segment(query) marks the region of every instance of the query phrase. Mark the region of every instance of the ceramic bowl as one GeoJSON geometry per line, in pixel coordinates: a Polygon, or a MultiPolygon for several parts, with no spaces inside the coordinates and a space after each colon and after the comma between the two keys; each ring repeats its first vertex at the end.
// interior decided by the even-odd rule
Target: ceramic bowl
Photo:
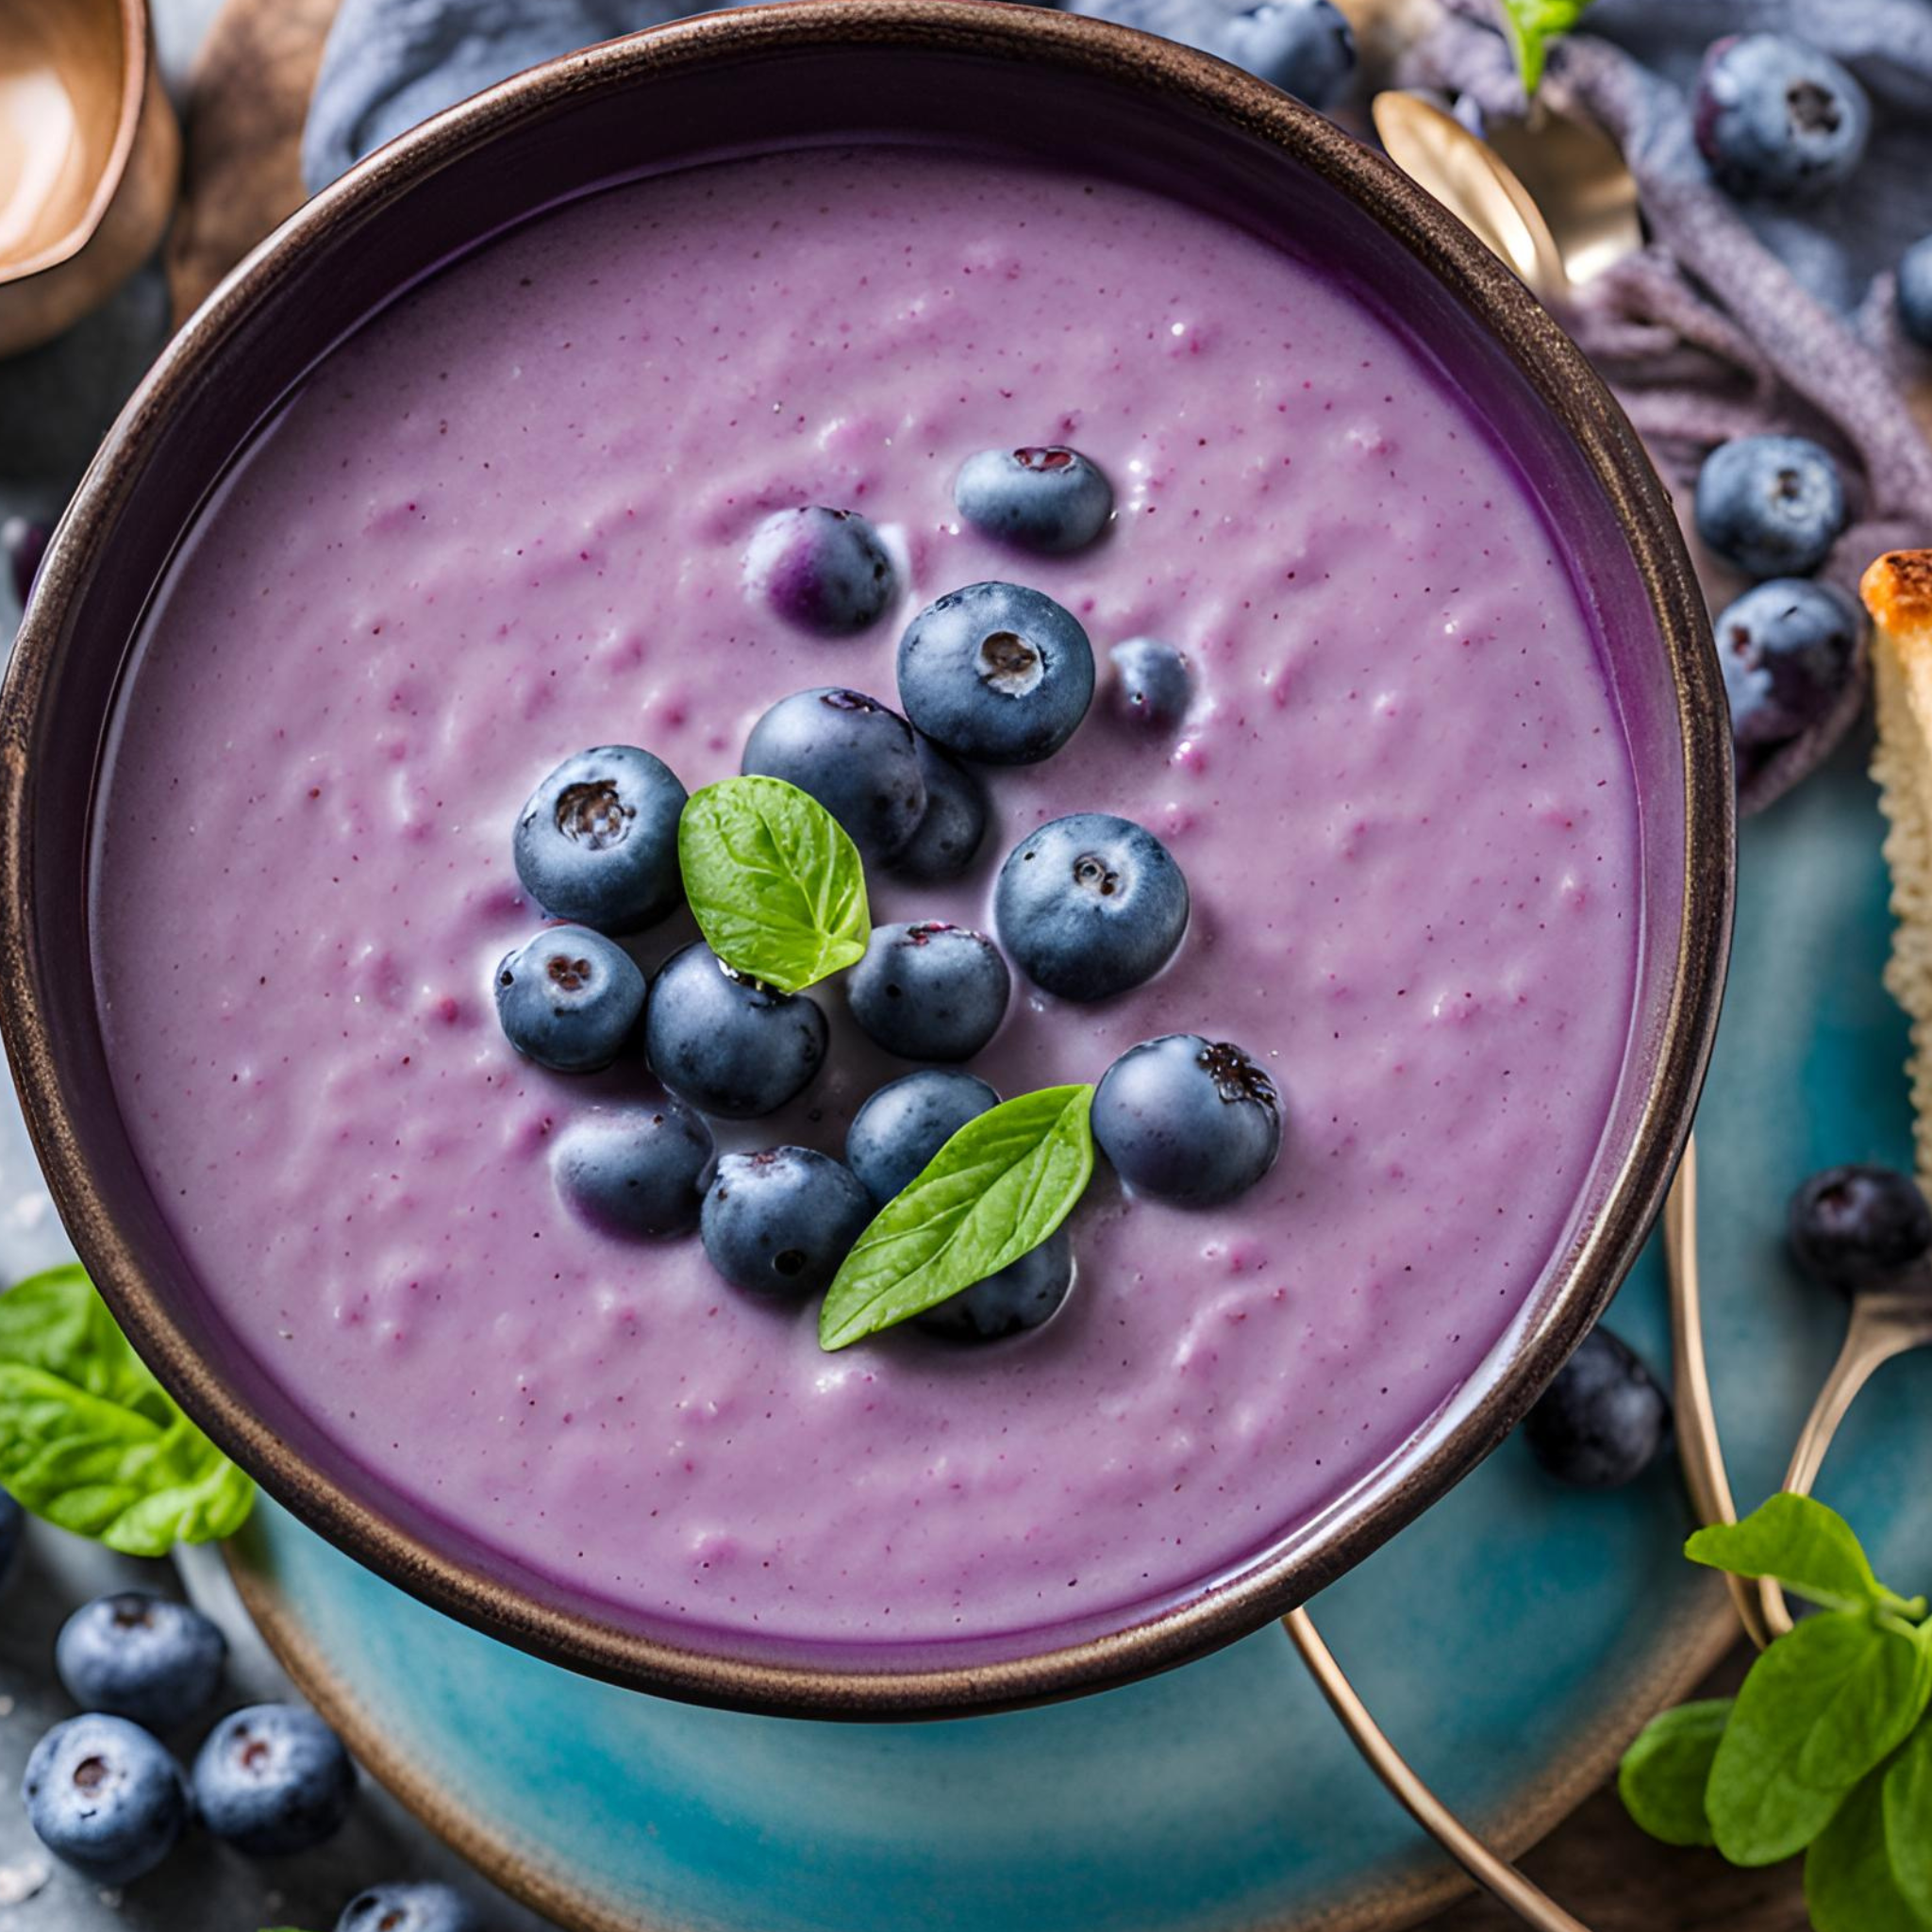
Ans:
{"type": "Polygon", "coordinates": [[[1319,116],[1232,67],[1126,30],[1057,12],[960,0],[802,0],[694,19],[535,68],[431,121],[374,156],[296,215],[226,281],[167,352],[120,419],[50,548],[0,702],[0,976],[7,1037],[41,1153],[77,1247],[139,1346],[192,1415],[298,1516],[376,1571],[496,1636],[583,1672],[696,1700],[793,1714],[905,1716],[1010,1706],[1089,1690],[1176,1663],[1256,1629],[1345,1571],[1450,1487],[1505,1435],[1591,1323],[1636,1255],[1679,1149],[1711,1037],[1729,924],[1733,832],[1727,715],[1705,620],[1667,502],[1627,424],[1567,339],[1495,259],[1391,167],[1319,116]],[[1610,1119],[1552,1267],[1508,1336],[1438,1417],[1337,1506],[1212,1588],[1102,1626],[863,1658],[782,1647],[696,1649],[688,1634],[642,1626],[442,1525],[344,1460],[213,1320],[139,1170],[110,1091],[91,987],[86,877],[89,798],[122,658],[149,592],[197,503],[253,428],[315,357],[407,282],[523,214],[612,177],[748,148],[879,137],[998,145],[1131,177],[1281,241],[1341,228],[1367,284],[1398,291],[1418,335],[1457,341],[1457,365],[1476,408],[1508,426],[1612,642],[1608,663],[1641,784],[1642,929],[1636,1016],[1610,1119]]]}
{"type": "Polygon", "coordinates": [[[22,143],[17,166],[0,167],[10,182],[8,201],[0,210],[0,356],[44,342],[104,300],[154,249],[168,220],[179,170],[180,135],[156,65],[146,0],[0,0],[0,151],[9,139],[22,143]]]}

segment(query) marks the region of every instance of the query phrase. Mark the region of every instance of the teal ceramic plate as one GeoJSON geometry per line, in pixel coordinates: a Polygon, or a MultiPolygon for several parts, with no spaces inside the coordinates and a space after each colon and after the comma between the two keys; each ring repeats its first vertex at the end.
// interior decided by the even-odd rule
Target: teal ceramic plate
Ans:
{"type": "MultiPolygon", "coordinates": [[[[441,1619],[265,1507],[236,1555],[238,1579],[284,1659],[380,1775],[497,1879],[580,1932],[1332,1932],[1408,1924],[1452,1896],[1459,1882],[1354,1757],[1277,1628],[1159,1679],[1053,1708],[943,1724],[839,1726],[685,1708],[575,1677],[441,1619]]],[[[1514,1853],[1595,1787],[1650,1711],[1688,1690],[1735,1635],[1721,1589],[1680,1560],[1688,1513],[1673,1462],[1624,1493],[1597,1496],[1559,1489],[1513,1440],[1459,1490],[1313,1606],[1324,1633],[1386,1727],[1442,1794],[1514,1853]]],[[[1904,1023],[1879,986],[1889,930],[1875,801],[1855,747],[1745,834],[1732,986],[1700,1124],[1703,1254],[1716,1395],[1740,1502],[1768,1494],[1842,1331],[1842,1309],[1794,1276],[1781,1252],[1783,1200],[1813,1167],[1860,1158],[1909,1165],[1904,1023]]],[[[1907,1507],[1932,1456],[1932,1358],[1890,1366],[1855,1413],[1820,1487],[1865,1533],[1882,1570],[1916,1588],[1932,1578],[1932,1516],[1907,1507]]],[[[1655,1241],[1611,1313],[1610,1324],[1660,1365],[1669,1358],[1663,1266],[1655,1241]]]]}

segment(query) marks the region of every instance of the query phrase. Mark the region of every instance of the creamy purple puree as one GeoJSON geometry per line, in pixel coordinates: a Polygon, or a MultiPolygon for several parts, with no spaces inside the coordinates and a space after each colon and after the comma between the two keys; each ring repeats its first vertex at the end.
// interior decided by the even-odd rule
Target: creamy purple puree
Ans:
{"type": "MultiPolygon", "coordinates": [[[[799,1642],[1003,1636],[1169,1600],[1249,1561],[1372,1474],[1452,1396],[1526,1304],[1561,1239],[1607,1118],[1630,1024],[1638,928],[1634,783],[1592,618],[1524,475],[1434,360],[1339,275],[1141,190],[974,157],[874,150],[737,161],[607,192],[503,237],[374,320],[329,357],[239,464],[168,575],[126,685],[96,829],[93,962],[118,1095],[144,1168],[220,1320],[351,1458],[513,1566],[557,1578],[651,1624],[799,1642]],[[652,1244],[596,1232],[558,1202],[548,1156],[573,1119],[651,1089],[639,1058],[584,1079],[520,1061],[492,1013],[491,967],[540,923],[511,868],[512,822],[534,783],[571,752],[617,740],[653,749],[692,788],[734,774],[749,725],[789,691],[836,682],[896,702],[892,652],[903,623],[940,592],[989,576],[1034,584],[1078,614],[1093,639],[1103,690],[1067,749],[1043,763],[988,774],[996,820],[967,880],[934,890],[872,875],[874,919],[947,918],[988,929],[998,862],[1031,826],[1076,809],[1124,814],[1165,840],[1192,889],[1192,924],[1164,974],[1110,1003],[1071,1007],[1025,986],[976,1071],[1006,1093],[1099,1076],[1134,1041],[1177,1030],[1241,1042],[1278,1084],[1288,1128],[1279,1164],[1229,1208],[1196,1212],[1124,1198],[1103,1163],[1072,1224],[1080,1273],[1067,1306],[1038,1332],[975,1348],[906,1329],[824,1355],[815,1308],[755,1302],[719,1280],[696,1239],[652,1244]],[[871,631],[832,642],[790,630],[746,596],[741,558],[762,516],[801,502],[861,508],[904,551],[905,600],[871,631]],[[1072,558],[1025,558],[958,526],[953,476],[983,446],[1072,442],[1113,479],[1112,533],[1072,558]],[[1178,734],[1136,729],[1113,710],[1105,652],[1136,633],[1172,640],[1194,664],[1195,709],[1178,734]]],[[[857,1105],[905,1067],[862,1042],[834,982],[817,990],[836,1030],[825,1071],[792,1108],[719,1130],[725,1147],[797,1141],[836,1153],[857,1105]]],[[[683,914],[629,943],[647,970],[693,934],[683,914]]]]}

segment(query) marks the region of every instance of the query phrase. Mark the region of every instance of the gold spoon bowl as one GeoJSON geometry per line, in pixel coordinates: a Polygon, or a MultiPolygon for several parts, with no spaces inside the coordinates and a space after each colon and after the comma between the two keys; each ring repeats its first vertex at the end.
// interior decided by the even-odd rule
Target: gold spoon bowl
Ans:
{"type": "Polygon", "coordinates": [[[155,62],[146,0],[0,0],[0,356],[47,341],[104,300],[153,250],[167,224],[179,171],[180,135],[155,62]]]}

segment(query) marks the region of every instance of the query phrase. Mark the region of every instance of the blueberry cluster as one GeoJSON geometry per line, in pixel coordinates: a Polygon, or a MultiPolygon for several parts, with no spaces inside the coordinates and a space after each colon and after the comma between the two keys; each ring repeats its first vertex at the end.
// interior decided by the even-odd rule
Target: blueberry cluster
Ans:
{"type": "Polygon", "coordinates": [[[24,1776],[23,1795],[31,1826],[51,1852],[101,1885],[124,1885],[158,1866],[194,1818],[216,1837],[250,1857],[275,1857],[307,1850],[332,1837],[346,1818],[355,1789],[355,1769],[340,1740],[306,1707],[270,1704],[231,1711],[208,1734],[186,1773],[157,1733],[178,1730],[204,1710],[219,1692],[226,1658],[225,1641],[214,1624],[185,1604],[140,1591],[124,1591],[89,1602],[68,1620],[56,1641],[56,1673],[83,1713],[56,1725],[35,1747],[24,1776]]]}
{"type": "MultiPolygon", "coordinates": [[[[1007,1015],[1014,968],[1041,991],[1073,1003],[1104,1000],[1145,983],[1173,958],[1190,921],[1187,879],[1160,840],[1140,824],[1103,813],[1074,813],[1035,828],[1006,856],[993,888],[993,936],[936,919],[877,925],[843,988],[852,1019],[884,1052],[924,1065],[874,1092],[853,1121],[843,1158],[792,1144],[719,1153],[714,1124],[766,1118],[802,1094],[823,1069],[831,1033],[820,1000],[746,976],[700,941],[673,952],[649,979],[618,939],[660,922],[681,900],[677,831],[688,795],[675,775],[648,751],[601,746],[564,760],[534,791],[516,821],[512,855],[525,891],[554,919],[496,966],[494,998],[503,1031],[521,1054],[557,1074],[593,1073],[640,1044],[661,1097],[587,1114],[558,1135],[552,1161],[557,1188],[578,1214],[610,1232],[652,1240],[698,1235],[716,1272],[742,1292],[795,1300],[823,1291],[878,1209],[908,1186],[953,1134],[1000,1098],[962,1066],[988,1046],[1007,1015]]],[[[913,882],[956,878],[978,857],[991,817],[983,769],[1041,762],[1064,747],[1092,706],[1097,674],[1089,636],[1072,613],[1035,588],[988,580],[941,595],[909,621],[896,651],[898,706],[829,683],[781,697],[750,728],[740,768],[805,791],[846,830],[864,863],[913,882]]],[[[1134,1048],[1109,1069],[1095,1096],[1093,1133],[1124,1182],[1148,1195],[1191,1205],[1227,1201],[1265,1174],[1280,1145],[1279,1102],[1268,1078],[1238,1046],[1175,1034],[1134,1048]]],[[[900,589],[889,546],[858,513],[813,507],[769,515],[752,536],[743,580],[778,619],[826,636],[849,635],[880,618],[900,589]]],[[[975,453],[958,471],[954,500],[961,519],[1016,551],[1060,556],[1102,540],[1113,516],[1113,491],[1102,469],[1078,450],[1045,445],[975,453]]],[[[1062,1234],[922,1318],[933,1331],[985,1338],[1036,1325],[1058,1307],[1074,1277],[1072,1248],[1062,1234]]],[[[1141,730],[1172,733],[1193,700],[1188,660],[1164,641],[1136,637],[1113,650],[1115,712],[1141,730]]]]}

